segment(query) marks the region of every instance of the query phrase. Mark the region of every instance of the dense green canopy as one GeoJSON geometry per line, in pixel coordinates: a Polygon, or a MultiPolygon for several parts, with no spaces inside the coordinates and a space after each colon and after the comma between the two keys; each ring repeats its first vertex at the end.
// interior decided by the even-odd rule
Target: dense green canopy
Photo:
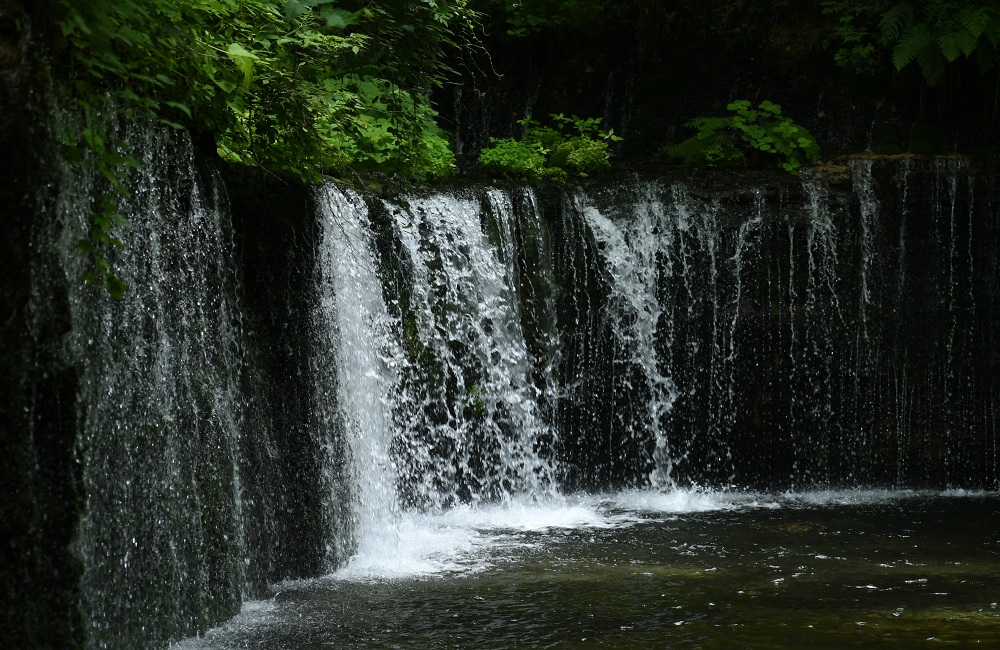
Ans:
{"type": "Polygon", "coordinates": [[[843,66],[860,73],[917,66],[929,84],[939,83],[952,62],[969,59],[985,70],[995,65],[1000,34],[1000,0],[825,0],[807,9],[786,0],[727,0],[720,3],[586,0],[416,0],[51,0],[58,27],[57,46],[67,54],[69,87],[83,103],[102,102],[108,92],[129,108],[152,111],[160,120],[213,138],[223,157],[314,180],[322,173],[381,171],[428,180],[449,174],[454,161],[446,134],[437,126],[429,97],[450,72],[446,62],[455,45],[471,50],[481,31],[513,38],[544,32],[589,31],[595,33],[632,24],[638,50],[715,25],[735,39],[766,38],[762,26],[793,22],[800,40],[827,51],[843,66]]]}
{"type": "MultiPolygon", "coordinates": [[[[77,133],[63,133],[65,155],[98,168],[118,192],[125,194],[124,173],[136,163],[123,146],[110,140],[112,112],[151,117],[179,129],[188,129],[201,141],[211,141],[223,158],[316,182],[325,174],[382,171],[417,179],[431,179],[450,174],[455,160],[447,136],[437,125],[428,94],[446,74],[445,49],[469,37],[475,16],[464,0],[383,1],[379,2],[321,0],[53,0],[54,45],[66,67],[55,72],[66,93],[85,108],[87,125],[77,133]],[[103,110],[111,100],[114,111],[103,110]]],[[[108,247],[121,245],[112,230],[122,223],[113,200],[105,199],[95,206],[92,231],[79,247],[93,258],[94,267],[86,276],[119,297],[124,290],[105,258],[108,247]]]]}
{"type": "Polygon", "coordinates": [[[321,0],[58,0],[59,46],[70,53],[72,89],[85,103],[109,92],[129,108],[152,111],[164,122],[212,135],[223,157],[313,179],[323,172],[339,172],[345,169],[398,171],[420,179],[448,174],[453,161],[447,140],[438,127],[426,93],[442,79],[444,49],[469,32],[474,15],[463,0],[390,1],[374,3],[321,0]]]}

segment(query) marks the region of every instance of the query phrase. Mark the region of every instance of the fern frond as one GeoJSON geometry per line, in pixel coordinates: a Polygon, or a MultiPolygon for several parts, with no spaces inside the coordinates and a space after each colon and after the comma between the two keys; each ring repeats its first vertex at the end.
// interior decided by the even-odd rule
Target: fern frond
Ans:
{"type": "Polygon", "coordinates": [[[956,60],[962,53],[968,58],[975,49],[978,39],[965,29],[961,31],[943,34],[938,40],[938,42],[941,52],[949,62],[956,60]]]}
{"type": "Polygon", "coordinates": [[[913,23],[914,19],[912,7],[910,3],[900,2],[884,13],[879,23],[879,27],[881,32],[881,43],[886,44],[898,40],[913,23]]]}
{"type": "Polygon", "coordinates": [[[930,46],[934,44],[934,40],[925,24],[916,24],[907,28],[894,48],[892,55],[892,61],[897,70],[901,70],[917,58],[930,46]]]}
{"type": "Polygon", "coordinates": [[[990,14],[984,7],[964,7],[957,12],[956,19],[968,33],[977,38],[985,32],[992,21],[990,14]]]}
{"type": "Polygon", "coordinates": [[[698,135],[666,148],[667,155],[673,158],[681,159],[686,166],[704,165],[708,163],[716,152],[731,151],[738,154],[724,133],[716,133],[708,137],[702,137],[702,132],[698,135]]]}
{"type": "Polygon", "coordinates": [[[1000,23],[993,23],[991,26],[985,33],[987,39],[993,48],[997,48],[1000,47],[1000,23]]]}
{"type": "Polygon", "coordinates": [[[719,130],[731,126],[731,118],[727,117],[700,117],[691,120],[684,125],[687,127],[696,129],[699,133],[697,137],[705,138],[714,134],[719,130]]]}

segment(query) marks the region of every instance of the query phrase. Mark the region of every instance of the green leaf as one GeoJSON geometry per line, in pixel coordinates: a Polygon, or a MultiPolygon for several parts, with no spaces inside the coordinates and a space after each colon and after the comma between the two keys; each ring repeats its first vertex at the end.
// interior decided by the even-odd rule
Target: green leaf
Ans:
{"type": "Polygon", "coordinates": [[[228,56],[237,66],[243,74],[243,79],[242,86],[245,90],[249,88],[253,78],[254,70],[254,61],[258,60],[257,56],[245,49],[241,44],[233,42],[229,45],[226,51],[228,56]]]}
{"type": "Polygon", "coordinates": [[[892,61],[897,70],[901,70],[914,60],[934,42],[926,26],[921,24],[909,27],[903,34],[893,50],[892,61]]]}
{"type": "Polygon", "coordinates": [[[192,118],[192,112],[190,108],[185,104],[180,102],[172,101],[164,101],[165,104],[181,111],[190,119],[192,118]]]}
{"type": "Polygon", "coordinates": [[[320,16],[326,21],[327,27],[341,29],[345,29],[358,22],[357,14],[351,12],[346,10],[328,6],[324,6],[320,8],[320,16]]]}
{"type": "Polygon", "coordinates": [[[309,11],[309,7],[305,3],[300,0],[289,0],[284,3],[284,11],[286,19],[290,22],[294,21],[302,15],[309,11]]]}
{"type": "Polygon", "coordinates": [[[967,31],[963,30],[958,32],[950,33],[942,35],[939,39],[939,45],[943,54],[948,61],[955,61],[961,53],[967,57],[971,56],[977,45],[978,38],[967,31]]]}
{"type": "Polygon", "coordinates": [[[956,16],[958,21],[973,37],[977,38],[985,32],[992,21],[990,14],[985,7],[976,7],[968,6],[960,9],[956,16]]]}
{"type": "Polygon", "coordinates": [[[777,115],[781,115],[781,106],[773,103],[769,101],[765,100],[759,104],[759,108],[764,111],[777,115]]]}
{"type": "Polygon", "coordinates": [[[958,39],[957,35],[953,33],[949,33],[941,36],[938,40],[939,46],[944,57],[949,61],[953,61],[959,57],[962,51],[958,43],[958,39]]]}
{"type": "Polygon", "coordinates": [[[917,62],[925,79],[929,85],[934,86],[943,77],[945,69],[945,59],[937,52],[929,48],[922,51],[918,57],[917,62]]]}
{"type": "Polygon", "coordinates": [[[913,23],[914,19],[912,7],[906,3],[900,2],[884,13],[879,23],[879,27],[881,31],[881,39],[883,43],[889,43],[900,38],[907,28],[913,23]]]}
{"type": "Polygon", "coordinates": [[[123,298],[128,285],[121,280],[112,272],[108,271],[104,278],[104,284],[110,296],[116,300],[120,300],[123,298]]]}
{"type": "Polygon", "coordinates": [[[238,88],[237,84],[231,82],[226,80],[213,79],[214,83],[222,90],[227,93],[231,93],[238,88]]]}

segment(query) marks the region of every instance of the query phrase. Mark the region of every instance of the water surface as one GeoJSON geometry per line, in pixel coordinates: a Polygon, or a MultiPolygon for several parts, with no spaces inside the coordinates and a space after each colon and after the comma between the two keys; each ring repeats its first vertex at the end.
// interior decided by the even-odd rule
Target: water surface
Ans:
{"type": "Polygon", "coordinates": [[[858,492],[852,491],[773,495],[687,492],[657,493],[638,492],[567,500],[556,503],[455,509],[439,515],[403,515],[380,548],[362,549],[349,566],[332,576],[277,585],[270,599],[247,603],[239,616],[202,638],[183,641],[178,648],[316,649],[321,648],[689,648],[1000,647],[1000,545],[996,493],[858,492]]]}

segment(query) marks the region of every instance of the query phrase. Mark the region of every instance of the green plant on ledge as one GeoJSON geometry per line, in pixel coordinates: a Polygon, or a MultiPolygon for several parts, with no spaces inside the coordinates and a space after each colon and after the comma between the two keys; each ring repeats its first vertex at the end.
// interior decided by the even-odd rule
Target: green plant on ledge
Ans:
{"type": "Polygon", "coordinates": [[[480,163],[488,172],[513,178],[521,178],[531,181],[547,180],[564,183],[570,173],[586,176],[608,170],[610,166],[608,148],[609,142],[620,141],[621,137],[614,135],[613,129],[606,132],[600,129],[601,118],[567,117],[561,113],[549,115],[555,127],[545,126],[529,117],[517,122],[525,127],[525,134],[522,140],[511,138],[491,138],[492,146],[483,150],[478,158],[480,163]]]}
{"type": "Polygon", "coordinates": [[[665,149],[667,156],[682,160],[685,165],[698,166],[745,166],[748,162],[747,153],[759,152],[781,156],[784,160],[778,165],[787,172],[795,174],[804,163],[820,161],[820,150],[814,138],[809,131],[781,114],[781,107],[769,101],[762,101],[754,110],[748,100],[736,100],[726,107],[733,114],[725,117],[697,117],[684,125],[696,129],[696,135],[665,149]]]}

